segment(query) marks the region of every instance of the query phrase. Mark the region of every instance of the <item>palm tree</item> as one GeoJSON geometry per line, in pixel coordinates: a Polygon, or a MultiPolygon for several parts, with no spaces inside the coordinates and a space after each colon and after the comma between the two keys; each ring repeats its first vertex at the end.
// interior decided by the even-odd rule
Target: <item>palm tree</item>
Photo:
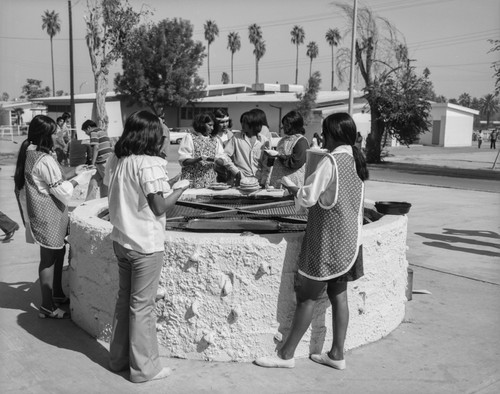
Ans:
{"type": "Polygon", "coordinates": [[[51,55],[52,75],[52,94],[55,95],[55,84],[54,72],[53,49],[53,38],[56,34],[60,32],[61,28],[59,14],[54,11],[50,11],[46,10],[42,16],[42,30],[46,30],[48,35],[50,36],[51,55]]]}
{"type": "Polygon", "coordinates": [[[459,96],[458,100],[458,104],[465,107],[471,107],[471,103],[472,99],[470,95],[467,93],[463,93],[459,96]]]}
{"type": "Polygon", "coordinates": [[[318,46],[315,41],[312,41],[308,43],[307,48],[307,55],[310,59],[310,69],[309,78],[311,78],[312,72],[312,61],[318,56],[319,52],[318,46]]]}
{"type": "Polygon", "coordinates": [[[253,52],[256,58],[256,83],[258,83],[258,62],[264,55],[266,50],[265,43],[262,39],[262,34],[261,27],[256,24],[251,24],[248,29],[249,33],[249,39],[250,43],[254,45],[254,50],[253,52]]]}
{"type": "Polygon", "coordinates": [[[330,46],[332,55],[331,56],[331,66],[332,70],[331,71],[332,75],[331,82],[331,89],[333,92],[334,88],[334,47],[338,46],[339,42],[340,42],[341,36],[339,30],[336,28],[332,29],[329,29],[326,34],[325,36],[326,40],[330,46]]]}
{"type": "Polygon", "coordinates": [[[208,51],[207,57],[208,79],[208,83],[210,86],[210,68],[209,64],[210,58],[210,45],[215,39],[215,37],[219,35],[219,30],[217,25],[215,21],[209,20],[204,24],[204,36],[208,43],[208,47],[207,51],[208,51]]]}
{"type": "Polygon", "coordinates": [[[291,41],[295,46],[296,44],[296,65],[295,80],[295,84],[299,83],[298,82],[298,65],[299,49],[299,45],[304,43],[305,35],[304,29],[301,26],[295,25],[290,33],[291,35],[291,41]]]}
{"type": "Polygon", "coordinates": [[[241,42],[240,38],[239,33],[235,32],[230,32],[228,36],[228,43],[227,47],[231,52],[231,83],[233,83],[233,60],[234,54],[235,52],[240,50],[241,48],[241,42]]]}
{"type": "Polygon", "coordinates": [[[265,41],[261,40],[255,44],[253,53],[254,53],[256,60],[256,83],[259,83],[258,62],[259,64],[260,59],[263,57],[266,52],[266,48],[265,41]]]}
{"type": "Polygon", "coordinates": [[[489,127],[489,124],[490,116],[500,110],[498,101],[493,94],[486,94],[480,101],[480,113],[487,116],[486,117],[487,123],[487,127],[489,127]]]}

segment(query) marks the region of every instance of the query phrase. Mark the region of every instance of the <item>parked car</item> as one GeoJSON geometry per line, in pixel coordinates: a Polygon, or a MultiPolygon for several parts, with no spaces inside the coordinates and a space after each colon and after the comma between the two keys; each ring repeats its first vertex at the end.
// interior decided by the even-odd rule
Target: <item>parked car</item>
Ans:
{"type": "Polygon", "coordinates": [[[180,143],[185,136],[189,133],[189,130],[186,130],[178,128],[171,128],[170,131],[170,144],[180,144],[180,143]]]}

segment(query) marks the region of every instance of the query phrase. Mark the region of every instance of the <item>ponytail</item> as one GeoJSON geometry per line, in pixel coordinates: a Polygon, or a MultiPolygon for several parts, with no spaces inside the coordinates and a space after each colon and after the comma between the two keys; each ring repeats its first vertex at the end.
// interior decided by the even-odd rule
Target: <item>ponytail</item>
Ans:
{"type": "Polygon", "coordinates": [[[22,142],[22,146],[20,147],[17,159],[15,173],[14,177],[15,187],[16,190],[20,190],[24,187],[25,181],[24,173],[25,171],[26,153],[27,149],[30,144],[29,140],[27,139],[22,142]]]}
{"type": "Polygon", "coordinates": [[[353,156],[355,161],[356,169],[358,176],[363,182],[369,178],[369,173],[364,156],[360,149],[356,146],[352,145],[353,156]]]}

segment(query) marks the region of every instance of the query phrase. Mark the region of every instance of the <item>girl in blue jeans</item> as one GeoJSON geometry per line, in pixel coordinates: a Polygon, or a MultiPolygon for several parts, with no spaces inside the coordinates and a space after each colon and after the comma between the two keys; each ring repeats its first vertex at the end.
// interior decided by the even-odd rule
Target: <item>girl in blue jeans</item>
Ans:
{"type": "Polygon", "coordinates": [[[163,368],[160,362],[156,333],[155,300],[163,259],[164,247],[165,211],[172,207],[190,183],[182,180],[171,187],[168,178],[166,168],[167,162],[159,156],[163,132],[160,118],[147,111],[141,111],[132,114],[126,121],[123,132],[114,149],[114,154],[108,161],[104,181],[109,187],[109,213],[110,221],[113,226],[111,237],[119,268],[119,289],[114,316],[110,350],[110,369],[116,372],[124,370],[130,370],[130,380],[135,383],[164,378],[171,373],[170,368],[163,368]]]}

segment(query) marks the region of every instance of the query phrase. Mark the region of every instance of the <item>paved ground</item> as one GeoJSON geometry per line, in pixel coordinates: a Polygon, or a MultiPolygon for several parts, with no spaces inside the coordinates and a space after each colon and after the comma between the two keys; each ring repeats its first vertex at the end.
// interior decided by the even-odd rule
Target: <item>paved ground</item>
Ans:
{"type": "MultiPolygon", "coordinates": [[[[266,370],[250,364],[200,362],[163,358],[164,364],[175,368],[174,374],[166,380],[136,385],[129,382],[126,375],[113,374],[107,370],[107,344],[94,340],[70,321],[48,321],[38,319],[34,306],[39,304],[40,295],[37,274],[38,248],[25,243],[21,231],[8,243],[0,243],[0,337],[1,351],[0,390],[4,393],[140,393],[144,392],[195,393],[431,393],[500,393],[500,317],[498,306],[500,295],[500,244],[499,227],[500,201],[498,193],[367,181],[367,198],[374,200],[408,200],[413,204],[409,214],[408,259],[414,270],[413,300],[408,303],[405,320],[396,330],[382,340],[347,352],[348,369],[337,371],[316,364],[307,359],[299,359],[294,370],[266,370]]],[[[488,170],[494,151],[457,148],[454,152],[440,148],[391,148],[389,162],[409,162],[478,170],[488,170]],[[460,155],[451,161],[450,155],[460,155]]],[[[20,219],[12,192],[13,144],[2,139],[0,143],[0,209],[16,220],[20,219]]]]}

